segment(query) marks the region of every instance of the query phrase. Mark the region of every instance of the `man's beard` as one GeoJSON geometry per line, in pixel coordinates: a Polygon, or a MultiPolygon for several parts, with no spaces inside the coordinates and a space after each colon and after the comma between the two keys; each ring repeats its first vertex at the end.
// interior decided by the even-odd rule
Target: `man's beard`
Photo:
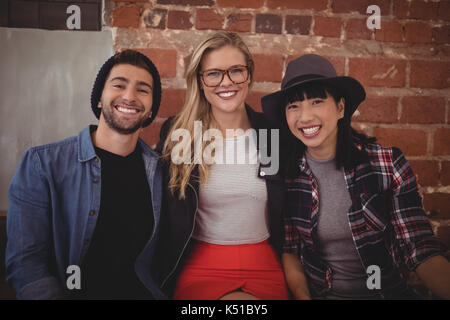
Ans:
{"type": "Polygon", "coordinates": [[[144,122],[149,118],[150,112],[144,115],[139,118],[133,123],[129,122],[126,126],[114,113],[120,111],[115,110],[114,106],[110,104],[105,107],[105,104],[102,103],[103,106],[102,111],[106,124],[112,129],[121,134],[133,134],[143,126],[144,122]]]}

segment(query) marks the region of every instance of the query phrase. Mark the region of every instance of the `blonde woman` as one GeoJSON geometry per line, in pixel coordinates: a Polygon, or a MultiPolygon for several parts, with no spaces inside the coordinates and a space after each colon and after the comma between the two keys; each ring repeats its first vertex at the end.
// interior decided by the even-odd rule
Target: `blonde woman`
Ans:
{"type": "Polygon", "coordinates": [[[267,128],[263,115],[254,111],[245,103],[253,78],[254,65],[248,48],[236,33],[218,32],[201,42],[195,49],[186,71],[187,90],[186,101],[179,115],[168,120],[161,130],[161,140],[157,148],[162,152],[165,195],[157,262],[162,289],[171,297],[184,300],[225,299],[288,299],[288,293],[279,258],[279,250],[282,239],[281,206],[283,193],[281,180],[275,175],[266,174],[260,160],[259,143],[254,133],[267,128]],[[194,153],[207,149],[208,139],[202,138],[210,130],[223,136],[222,148],[216,148],[213,153],[216,158],[225,160],[210,164],[194,153]],[[233,163],[229,156],[243,140],[246,145],[245,151],[237,153],[233,163]],[[183,151],[182,161],[177,157],[179,149],[183,151]],[[202,135],[198,137],[199,123],[202,135]]]}

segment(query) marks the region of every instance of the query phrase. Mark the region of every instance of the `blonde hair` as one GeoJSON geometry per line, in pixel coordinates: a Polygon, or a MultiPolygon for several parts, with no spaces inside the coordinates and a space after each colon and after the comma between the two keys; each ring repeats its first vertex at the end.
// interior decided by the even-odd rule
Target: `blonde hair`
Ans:
{"type": "MultiPolygon", "coordinates": [[[[231,46],[240,50],[244,55],[249,70],[250,82],[249,86],[251,86],[253,79],[254,63],[248,48],[241,38],[236,33],[220,31],[208,37],[199,44],[194,50],[189,63],[186,69],[185,75],[187,87],[185,103],[180,113],[173,119],[171,127],[165,141],[162,153],[164,159],[170,163],[169,170],[169,190],[174,195],[177,191],[179,199],[185,199],[185,191],[195,167],[198,165],[198,176],[194,177],[201,183],[206,183],[208,178],[209,170],[209,166],[202,161],[199,165],[194,163],[194,121],[202,121],[202,131],[212,128],[219,128],[218,124],[212,115],[211,106],[205,97],[201,87],[199,74],[203,57],[209,52],[227,46],[231,46]],[[191,157],[191,163],[175,164],[171,159],[171,154],[173,147],[178,144],[182,144],[184,150],[190,143],[191,157]],[[176,129],[185,129],[190,133],[191,141],[171,141],[171,135],[176,129]]],[[[201,140],[202,150],[204,150],[207,143],[201,140]]]]}

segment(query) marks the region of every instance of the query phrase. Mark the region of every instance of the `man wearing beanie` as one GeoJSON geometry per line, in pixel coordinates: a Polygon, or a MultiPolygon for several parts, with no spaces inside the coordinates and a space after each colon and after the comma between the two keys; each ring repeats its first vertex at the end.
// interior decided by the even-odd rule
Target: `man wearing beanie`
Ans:
{"type": "Polygon", "coordinates": [[[159,223],[161,203],[161,173],[158,164],[158,155],[138,137],[142,127],[149,125],[156,116],[161,101],[161,84],[157,69],[147,57],[133,50],[126,50],[113,56],[101,67],[94,84],[91,97],[91,108],[99,121],[98,126],[88,126],[76,136],[52,144],[30,148],[24,154],[13,178],[9,191],[9,206],[7,218],[7,232],[6,267],[7,279],[16,292],[19,299],[158,299],[165,298],[154,281],[150,272],[159,223]]]}

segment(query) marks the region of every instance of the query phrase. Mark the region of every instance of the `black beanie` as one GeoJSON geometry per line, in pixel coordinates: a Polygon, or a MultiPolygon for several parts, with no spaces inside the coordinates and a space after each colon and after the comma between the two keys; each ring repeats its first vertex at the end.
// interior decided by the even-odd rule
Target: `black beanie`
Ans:
{"type": "Polygon", "coordinates": [[[117,62],[119,56],[124,54],[131,53],[136,54],[145,62],[149,69],[153,79],[154,84],[153,87],[153,98],[152,113],[151,117],[144,122],[143,127],[148,126],[153,120],[156,116],[160,105],[161,99],[161,83],[160,76],[157,69],[151,60],[146,56],[136,51],[128,49],[122,52],[117,53],[108,59],[103,65],[100,69],[96,77],[93,87],[91,95],[91,106],[92,110],[97,118],[98,119],[100,118],[101,110],[98,106],[104,87],[107,77],[110,71],[116,64],[121,63],[125,64],[128,62],[117,62]]]}

